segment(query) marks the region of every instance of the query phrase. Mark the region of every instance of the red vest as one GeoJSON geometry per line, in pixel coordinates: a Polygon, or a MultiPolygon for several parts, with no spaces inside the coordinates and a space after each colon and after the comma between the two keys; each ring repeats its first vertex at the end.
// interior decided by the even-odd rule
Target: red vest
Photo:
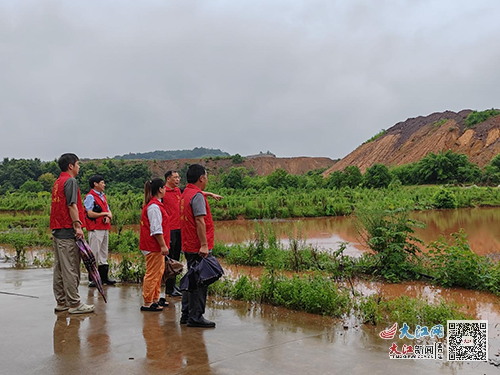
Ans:
{"type": "MultiPolygon", "coordinates": [[[[50,229],[54,229],[73,228],[73,221],[70,216],[66,196],[64,190],[64,186],[66,182],[71,176],[66,172],[62,172],[54,184],[52,194],[50,224],[50,229]]],[[[85,210],[83,206],[79,188],[78,191],[78,198],[76,202],[79,214],[79,219],[82,223],[82,228],[85,227],[85,210]]]]}
{"type": "Polygon", "coordinates": [[[163,200],[164,207],[169,217],[170,225],[170,229],[173,230],[180,229],[180,208],[181,192],[179,188],[170,189],[169,187],[165,186],[166,191],[163,200]]]}
{"type": "Polygon", "coordinates": [[[155,204],[159,206],[162,216],[162,226],[163,236],[167,247],[170,247],[170,233],[169,222],[167,213],[164,208],[162,203],[154,196],[147,205],[143,208],[141,216],[140,236],[140,240],[139,245],[140,250],[144,250],[154,252],[160,252],[161,250],[160,246],[155,237],[156,236],[151,236],[150,226],[150,222],[147,214],[147,210],[150,205],[155,204]]]}
{"type": "MultiPolygon", "coordinates": [[[[182,194],[181,200],[180,213],[181,228],[182,250],[188,253],[198,253],[200,249],[201,245],[197,232],[195,218],[192,210],[191,201],[196,194],[202,192],[199,188],[192,184],[188,184],[182,194]]],[[[212,217],[209,205],[207,198],[203,195],[206,205],[207,213],[204,217],[206,228],[206,233],[208,248],[210,250],[214,247],[214,229],[212,217]]]]}
{"type": "MultiPolygon", "coordinates": [[[[86,227],[88,231],[99,230],[110,230],[111,226],[110,222],[104,224],[103,221],[104,216],[96,219],[90,219],[86,214],[86,227]]],[[[94,198],[97,205],[101,207],[102,212],[108,212],[108,206],[107,201],[105,196],[103,194],[103,199],[101,199],[101,196],[92,189],[91,189],[87,196],[91,194],[94,198]]]]}

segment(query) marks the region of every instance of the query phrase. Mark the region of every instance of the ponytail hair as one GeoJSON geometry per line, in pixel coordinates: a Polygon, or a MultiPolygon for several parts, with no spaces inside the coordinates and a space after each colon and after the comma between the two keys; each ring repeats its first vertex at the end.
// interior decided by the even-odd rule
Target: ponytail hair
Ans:
{"type": "Polygon", "coordinates": [[[144,186],[144,206],[146,206],[149,202],[158,192],[161,187],[165,186],[165,181],[160,178],[154,178],[154,179],[146,181],[146,182],[144,186]]]}

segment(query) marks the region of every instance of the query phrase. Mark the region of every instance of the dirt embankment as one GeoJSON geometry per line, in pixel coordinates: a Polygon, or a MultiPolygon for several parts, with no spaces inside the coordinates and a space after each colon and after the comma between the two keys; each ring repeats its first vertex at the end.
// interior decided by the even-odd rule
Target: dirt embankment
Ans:
{"type": "Polygon", "coordinates": [[[418,161],[430,152],[436,153],[449,150],[468,155],[470,161],[482,167],[488,163],[492,158],[500,152],[500,116],[493,117],[471,129],[465,128],[465,120],[472,110],[464,110],[457,113],[450,111],[412,118],[394,125],[381,137],[371,142],[363,144],[330,168],[323,174],[326,176],[335,171],[342,170],[348,166],[355,165],[363,172],[372,165],[380,163],[389,166],[402,165],[418,161]]]}
{"type": "Polygon", "coordinates": [[[221,159],[217,160],[207,159],[186,159],[170,160],[146,161],[154,176],[162,176],[167,170],[178,170],[182,168],[187,164],[193,164],[197,163],[205,166],[209,173],[218,173],[222,171],[227,172],[233,167],[244,167],[255,172],[256,175],[267,175],[271,173],[276,169],[281,168],[292,174],[303,174],[311,170],[323,168],[329,168],[337,161],[324,157],[303,157],[285,158],[263,157],[256,157],[258,158],[246,159],[241,163],[237,164],[233,163],[231,159],[221,159]]]}

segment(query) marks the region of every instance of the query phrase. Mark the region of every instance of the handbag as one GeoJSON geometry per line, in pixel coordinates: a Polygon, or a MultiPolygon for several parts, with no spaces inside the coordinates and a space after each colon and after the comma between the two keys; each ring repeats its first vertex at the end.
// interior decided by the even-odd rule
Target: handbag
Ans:
{"type": "Polygon", "coordinates": [[[184,267],[183,264],[169,257],[166,257],[165,266],[165,270],[163,275],[163,279],[165,280],[174,278],[181,273],[182,273],[184,267]]]}

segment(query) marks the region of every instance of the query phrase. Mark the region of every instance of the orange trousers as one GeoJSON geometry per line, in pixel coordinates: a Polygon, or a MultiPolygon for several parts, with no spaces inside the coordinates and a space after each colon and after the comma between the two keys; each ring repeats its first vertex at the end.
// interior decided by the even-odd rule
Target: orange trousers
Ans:
{"type": "Polygon", "coordinates": [[[149,304],[155,301],[158,301],[160,296],[161,282],[162,276],[164,272],[165,266],[165,257],[159,252],[152,252],[146,255],[146,271],[143,282],[143,298],[145,304],[149,304]]]}

